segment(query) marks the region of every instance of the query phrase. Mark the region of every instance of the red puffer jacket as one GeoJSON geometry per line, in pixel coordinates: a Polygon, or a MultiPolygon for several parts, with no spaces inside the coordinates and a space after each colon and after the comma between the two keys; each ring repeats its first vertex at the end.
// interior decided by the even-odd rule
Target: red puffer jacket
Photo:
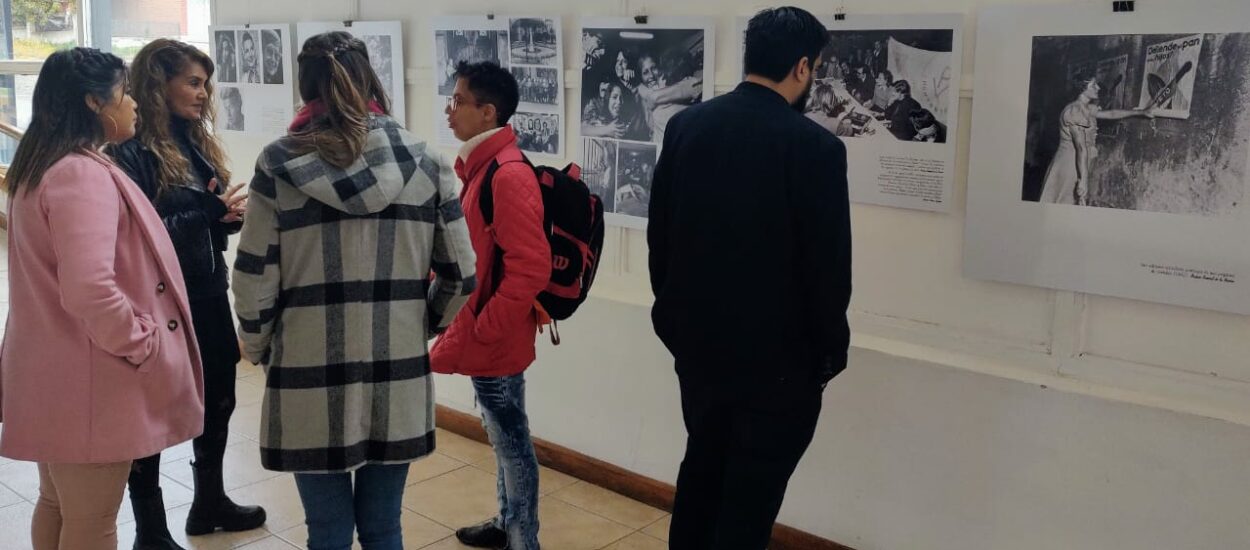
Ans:
{"type": "Polygon", "coordinates": [[[473,149],[467,161],[458,158],[454,169],[465,185],[461,195],[461,202],[475,252],[478,284],[469,301],[431,350],[431,368],[438,373],[488,377],[511,376],[522,372],[536,359],[535,344],[540,315],[535,308],[536,297],[549,281],[552,268],[551,250],[543,230],[544,211],[539,184],[531,168],[520,162],[501,163],[493,178],[494,226],[486,227],[480,205],[480,192],[489,165],[506,152],[510,158],[520,158],[512,126],[506,126],[473,149]],[[502,264],[496,263],[496,248],[503,251],[502,264]],[[504,270],[501,278],[492,272],[500,267],[504,270]]]}

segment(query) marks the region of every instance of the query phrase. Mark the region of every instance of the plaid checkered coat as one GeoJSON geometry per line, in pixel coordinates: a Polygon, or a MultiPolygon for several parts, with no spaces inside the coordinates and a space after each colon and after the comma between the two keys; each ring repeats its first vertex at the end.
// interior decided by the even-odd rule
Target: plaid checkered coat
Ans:
{"type": "Polygon", "coordinates": [[[347,169],[336,168],[314,153],[296,154],[288,137],[268,145],[260,156],[251,185],[249,207],[241,234],[233,282],[245,358],[267,365],[261,429],[262,464],[269,470],[293,472],[347,472],[368,464],[410,463],[434,450],[434,405],[426,339],[449,324],[474,288],[475,258],[458,198],[456,178],[447,165],[387,116],[372,117],[364,155],[347,169]]]}

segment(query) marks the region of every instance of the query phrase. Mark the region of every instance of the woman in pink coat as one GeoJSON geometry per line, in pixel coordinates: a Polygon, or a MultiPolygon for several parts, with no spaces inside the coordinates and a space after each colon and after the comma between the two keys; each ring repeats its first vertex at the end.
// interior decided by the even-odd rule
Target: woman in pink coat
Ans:
{"type": "Polygon", "coordinates": [[[1,456],[39,463],[40,494],[32,525],[34,550],[99,550],[116,548],[116,518],[132,461],[193,438],[202,430],[203,400],[201,367],[179,264],[163,224],[148,200],[121,170],[96,151],[107,142],[120,143],[134,136],[135,104],[126,92],[126,67],[120,58],[94,49],[79,48],[53,53],[44,64],[35,87],[31,128],[20,142],[4,185],[10,196],[9,217],[10,313],[0,357],[1,456]]]}

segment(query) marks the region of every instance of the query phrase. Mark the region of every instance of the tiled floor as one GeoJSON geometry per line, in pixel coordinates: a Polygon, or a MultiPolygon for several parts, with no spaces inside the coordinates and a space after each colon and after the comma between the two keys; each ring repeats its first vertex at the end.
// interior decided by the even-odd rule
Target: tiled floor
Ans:
{"type": "MultiPolygon", "coordinates": [[[[232,435],[226,458],[226,485],[232,497],[240,503],[261,504],[269,511],[266,527],[250,532],[187,538],[181,531],[192,498],[189,443],[164,452],[162,479],[171,530],[182,545],[192,549],[288,550],[305,547],[306,535],[302,511],[292,476],[261,469],[257,444],[263,376],[256,367],[242,363],[239,371],[238,407],[232,421],[232,435]]],[[[412,466],[403,505],[404,542],[407,549],[453,550],[467,548],[455,541],[453,529],[485,520],[496,513],[494,457],[490,447],[441,430],[437,434],[438,452],[412,466]]],[[[544,550],[665,550],[669,514],[549,469],[541,469],[540,538],[544,550]]],[[[29,525],[39,485],[34,465],[0,459],[0,545],[7,550],[29,550],[29,525]]],[[[133,518],[126,500],[119,517],[120,549],[129,549],[133,543],[133,518]]]]}

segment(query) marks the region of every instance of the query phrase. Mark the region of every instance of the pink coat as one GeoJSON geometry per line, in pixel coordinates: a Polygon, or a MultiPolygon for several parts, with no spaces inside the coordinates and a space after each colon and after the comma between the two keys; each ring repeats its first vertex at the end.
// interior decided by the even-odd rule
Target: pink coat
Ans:
{"type": "Polygon", "coordinates": [[[0,455],[18,460],[54,463],[109,463],[142,458],[195,437],[203,431],[203,376],[181,271],[163,222],[137,186],[109,160],[93,154],[71,154],[51,166],[36,190],[10,198],[9,249],[10,310],[0,361],[0,410],[3,416],[0,455]]]}

